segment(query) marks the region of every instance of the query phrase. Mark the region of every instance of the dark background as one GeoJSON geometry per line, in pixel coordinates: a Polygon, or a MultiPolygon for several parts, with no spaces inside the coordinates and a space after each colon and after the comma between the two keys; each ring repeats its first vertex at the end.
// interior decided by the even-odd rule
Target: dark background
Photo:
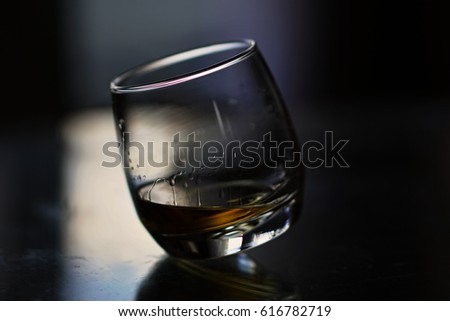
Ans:
{"type": "Polygon", "coordinates": [[[323,140],[324,131],[333,130],[336,138],[351,140],[343,153],[350,169],[324,168],[307,171],[302,216],[294,233],[289,234],[283,243],[275,242],[255,251],[253,256],[261,258],[273,252],[268,268],[276,270],[279,262],[290,261],[292,280],[301,286],[305,298],[320,300],[450,300],[450,32],[449,5],[444,1],[312,1],[276,0],[250,1],[137,1],[102,0],[64,1],[49,0],[44,2],[24,1],[11,3],[7,14],[11,16],[4,44],[4,67],[6,71],[0,144],[3,156],[0,161],[0,272],[0,299],[58,299],[58,279],[61,269],[58,254],[64,221],[60,214],[61,157],[63,149],[59,132],[61,123],[80,111],[96,108],[110,108],[109,81],[120,72],[143,62],[174,52],[213,42],[239,38],[252,38],[256,40],[278,83],[301,141],[310,139],[323,140]],[[29,249],[38,249],[43,254],[37,257],[27,256],[29,249]]]}

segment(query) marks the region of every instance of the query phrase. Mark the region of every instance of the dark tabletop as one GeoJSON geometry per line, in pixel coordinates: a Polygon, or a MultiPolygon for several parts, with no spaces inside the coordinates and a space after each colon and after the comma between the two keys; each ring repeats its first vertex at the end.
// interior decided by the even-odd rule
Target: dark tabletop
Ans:
{"type": "Polygon", "coordinates": [[[317,300],[450,300],[450,110],[448,102],[375,103],[343,104],[324,106],[290,107],[295,127],[301,141],[312,139],[323,141],[325,130],[332,130],[336,139],[351,140],[342,151],[351,168],[319,168],[306,171],[304,200],[299,221],[285,234],[273,241],[242,254],[212,261],[194,262],[181,261],[167,257],[141,226],[133,208],[121,168],[101,168],[101,145],[106,141],[116,139],[110,109],[96,109],[68,119],[57,126],[14,132],[0,141],[4,156],[0,161],[0,300],[317,300]]]}

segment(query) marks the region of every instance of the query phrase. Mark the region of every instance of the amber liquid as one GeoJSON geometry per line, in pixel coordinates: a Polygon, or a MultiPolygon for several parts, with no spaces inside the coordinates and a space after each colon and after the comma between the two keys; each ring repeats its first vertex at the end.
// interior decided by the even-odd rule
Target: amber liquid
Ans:
{"type": "Polygon", "coordinates": [[[140,218],[144,226],[152,233],[171,235],[194,234],[221,230],[253,220],[281,205],[293,195],[275,195],[272,189],[257,183],[245,181],[229,186],[217,185],[204,187],[200,190],[195,188],[189,189],[176,188],[164,182],[156,186],[151,184],[141,189],[140,198],[136,200],[136,204],[140,218]]]}
{"type": "Polygon", "coordinates": [[[217,230],[239,223],[260,215],[269,211],[276,206],[276,204],[258,205],[251,206],[233,207],[212,206],[192,207],[165,205],[144,201],[138,201],[141,221],[149,231],[164,234],[189,234],[217,230]]]}

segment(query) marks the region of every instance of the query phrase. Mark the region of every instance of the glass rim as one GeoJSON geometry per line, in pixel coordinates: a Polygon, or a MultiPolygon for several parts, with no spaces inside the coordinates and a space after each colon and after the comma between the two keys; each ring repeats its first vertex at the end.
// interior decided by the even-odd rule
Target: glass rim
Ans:
{"type": "Polygon", "coordinates": [[[234,41],[224,42],[208,45],[166,56],[162,58],[145,63],[122,73],[111,81],[110,86],[111,93],[127,93],[147,91],[170,86],[185,82],[205,76],[231,66],[245,59],[253,53],[256,49],[256,42],[251,39],[244,39],[234,41]],[[215,63],[196,70],[163,80],[151,82],[144,84],[119,85],[124,81],[134,76],[158,70],[165,67],[199,57],[234,49],[238,49],[243,48],[240,52],[226,59],[220,60],[215,63]]]}

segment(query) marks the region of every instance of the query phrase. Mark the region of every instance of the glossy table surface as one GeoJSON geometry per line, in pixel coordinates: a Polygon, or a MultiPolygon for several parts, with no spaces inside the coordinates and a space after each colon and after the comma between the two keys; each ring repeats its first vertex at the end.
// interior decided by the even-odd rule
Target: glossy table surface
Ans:
{"type": "Polygon", "coordinates": [[[1,146],[11,156],[1,161],[0,273],[0,300],[409,300],[450,299],[450,209],[449,205],[450,179],[450,111],[440,105],[417,104],[395,112],[380,112],[377,105],[362,109],[341,107],[339,113],[330,108],[326,112],[294,113],[293,118],[301,140],[323,140],[324,130],[333,130],[336,138],[351,140],[343,153],[351,168],[321,168],[306,171],[305,192],[300,219],[288,232],[277,239],[243,254],[210,261],[196,262],[181,261],[167,257],[142,227],[135,213],[121,168],[100,167],[102,143],[116,139],[110,109],[96,109],[68,119],[58,130],[61,136],[26,132],[35,147],[25,145],[23,137],[13,137],[1,146]]]}

